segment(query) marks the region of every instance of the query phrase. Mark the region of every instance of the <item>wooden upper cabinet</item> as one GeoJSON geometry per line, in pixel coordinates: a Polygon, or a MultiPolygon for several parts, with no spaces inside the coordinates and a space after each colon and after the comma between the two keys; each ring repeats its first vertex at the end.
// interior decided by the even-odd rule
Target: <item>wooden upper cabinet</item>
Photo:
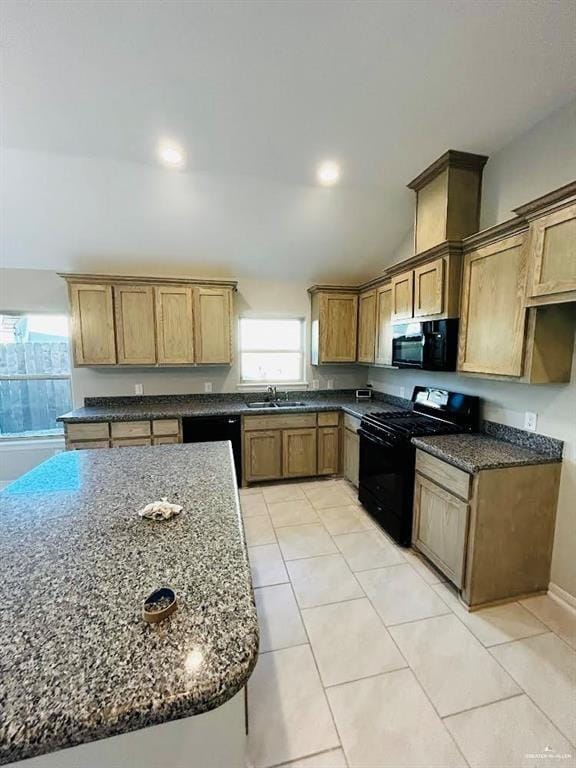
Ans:
{"type": "Polygon", "coordinates": [[[155,287],[156,315],[157,358],[159,364],[172,365],[190,364],[194,362],[194,332],[193,305],[193,288],[188,286],[177,286],[168,285],[155,287]]]}
{"type": "Polygon", "coordinates": [[[358,343],[358,362],[369,363],[373,363],[375,356],[376,324],[377,298],[375,289],[360,294],[359,302],[358,343]]]}
{"type": "Polygon", "coordinates": [[[377,315],[376,346],[375,363],[381,365],[392,365],[392,288],[390,283],[377,289],[377,315]]]}
{"type": "Polygon", "coordinates": [[[440,258],[415,268],[414,273],[414,317],[419,317],[442,314],[444,310],[443,302],[444,286],[444,260],[440,258]]]}
{"type": "Polygon", "coordinates": [[[72,283],[69,287],[71,307],[72,333],[74,360],[76,365],[112,365],[116,363],[116,353],[114,329],[114,315],[112,287],[107,285],[72,283]]]}
{"type": "Polygon", "coordinates": [[[154,291],[152,287],[143,285],[116,285],[114,289],[115,312],[116,318],[116,335],[118,354],[118,362],[122,364],[147,365],[156,364],[155,314],[154,307],[154,291]]]}
{"type": "Polygon", "coordinates": [[[351,291],[325,290],[315,287],[309,290],[312,294],[312,331],[311,358],[314,365],[330,363],[352,363],[356,361],[357,349],[358,297],[356,293],[351,291]]]}
{"type": "Polygon", "coordinates": [[[458,360],[458,371],[478,373],[517,377],[522,376],[526,311],[524,304],[526,273],[526,231],[474,248],[464,254],[463,281],[458,360]]]}
{"type": "Polygon", "coordinates": [[[478,231],[480,208],[482,170],[488,158],[485,156],[449,150],[407,185],[416,192],[415,239],[415,253],[420,254],[446,241],[457,241],[478,231]]]}
{"type": "Polygon", "coordinates": [[[312,476],[317,474],[317,428],[307,429],[286,429],[282,431],[282,477],[297,477],[312,476]]]}
{"type": "Polygon", "coordinates": [[[530,296],[536,296],[547,295],[576,290],[576,205],[541,218],[531,226],[531,243],[530,256],[532,263],[532,279],[530,289],[530,296]]]}
{"type": "Polygon", "coordinates": [[[392,321],[394,322],[405,319],[411,319],[413,315],[414,277],[414,270],[409,271],[395,276],[391,278],[392,296],[392,321]]]}
{"type": "Polygon", "coordinates": [[[195,290],[196,357],[196,362],[207,364],[231,364],[232,360],[232,291],[227,288],[215,288],[199,286],[195,290]]]}

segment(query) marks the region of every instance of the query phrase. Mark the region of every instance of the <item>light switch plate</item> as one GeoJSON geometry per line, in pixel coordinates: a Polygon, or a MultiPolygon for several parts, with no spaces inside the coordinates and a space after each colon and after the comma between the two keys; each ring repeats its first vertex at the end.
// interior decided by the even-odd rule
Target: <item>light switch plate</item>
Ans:
{"type": "Polygon", "coordinates": [[[204,392],[207,393],[212,393],[213,391],[213,386],[212,382],[204,382],[204,392]]]}
{"type": "Polygon", "coordinates": [[[401,386],[403,387],[400,387],[400,392],[399,396],[402,398],[405,398],[405,387],[401,386]]]}
{"type": "Polygon", "coordinates": [[[328,379],[327,382],[327,388],[328,390],[332,390],[334,387],[334,383],[333,379],[328,379]]]}
{"type": "Polygon", "coordinates": [[[134,387],[134,394],[137,395],[143,395],[143,384],[135,384],[134,387]]]}
{"type": "Polygon", "coordinates": [[[535,431],[537,426],[537,412],[525,412],[524,427],[527,430],[531,431],[535,431]]]}
{"type": "Polygon", "coordinates": [[[319,380],[317,379],[313,379],[312,382],[312,389],[314,390],[318,390],[319,388],[319,380]]]}

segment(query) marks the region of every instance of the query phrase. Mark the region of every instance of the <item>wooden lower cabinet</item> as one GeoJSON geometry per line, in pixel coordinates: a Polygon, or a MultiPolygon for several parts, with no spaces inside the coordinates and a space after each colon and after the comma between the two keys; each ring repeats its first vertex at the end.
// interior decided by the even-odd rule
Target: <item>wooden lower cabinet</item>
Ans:
{"type": "Polygon", "coordinates": [[[318,432],[318,452],[317,475],[324,475],[337,474],[339,470],[339,456],[340,452],[339,427],[319,427],[318,432]]]}
{"type": "Polygon", "coordinates": [[[466,540],[468,520],[468,504],[417,473],[415,477],[413,539],[415,546],[429,558],[457,587],[461,587],[463,582],[466,540]]]}
{"type": "Polygon", "coordinates": [[[133,447],[149,447],[153,444],[151,438],[128,438],[126,439],[122,439],[112,440],[111,446],[112,448],[133,447]]]}
{"type": "Polygon", "coordinates": [[[470,476],[471,483],[464,485],[456,473],[462,472],[439,460],[417,450],[412,545],[423,554],[458,587],[463,602],[471,609],[543,592],[548,589],[561,463],[555,463],[482,470],[470,476]]]}
{"type": "Polygon", "coordinates": [[[344,454],[343,467],[344,477],[357,488],[359,484],[359,437],[356,432],[357,426],[350,429],[347,423],[343,432],[343,456],[344,454]]]}
{"type": "Polygon", "coordinates": [[[79,450],[83,449],[174,444],[181,442],[180,423],[178,419],[156,419],[151,421],[147,420],[120,422],[91,422],[66,424],[66,450],[79,450]]]}
{"type": "Polygon", "coordinates": [[[282,478],[282,430],[261,430],[244,433],[243,449],[244,477],[247,482],[254,482],[282,478]]]}
{"type": "Polygon", "coordinates": [[[287,478],[312,476],[317,474],[317,431],[315,427],[306,429],[288,429],[282,431],[282,475],[287,478]]]}
{"type": "Polygon", "coordinates": [[[244,478],[247,483],[286,478],[312,477],[320,475],[338,474],[340,465],[340,415],[337,411],[324,413],[286,414],[243,417],[243,456],[244,478]]]}

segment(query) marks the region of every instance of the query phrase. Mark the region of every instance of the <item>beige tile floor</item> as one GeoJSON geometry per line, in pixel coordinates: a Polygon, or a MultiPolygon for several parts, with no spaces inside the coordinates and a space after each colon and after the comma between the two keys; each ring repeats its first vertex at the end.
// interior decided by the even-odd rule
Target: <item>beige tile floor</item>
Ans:
{"type": "Polygon", "coordinates": [[[553,763],[576,768],[576,612],[545,595],[468,614],[442,576],[418,554],[398,547],[375,525],[356,500],[355,490],[341,479],[264,486],[240,491],[261,632],[260,656],[248,686],[249,731],[247,765],[251,768],[512,768],[542,768],[553,763]]]}

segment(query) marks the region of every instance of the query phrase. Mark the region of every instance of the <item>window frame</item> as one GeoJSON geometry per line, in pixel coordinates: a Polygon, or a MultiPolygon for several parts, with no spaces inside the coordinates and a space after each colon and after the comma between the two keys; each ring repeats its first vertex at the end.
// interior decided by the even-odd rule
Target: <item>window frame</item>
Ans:
{"type": "MultiPolygon", "coordinates": [[[[40,311],[22,310],[18,311],[12,310],[0,310],[0,315],[15,317],[32,316],[59,316],[66,319],[68,328],[68,354],[70,371],[66,374],[0,374],[0,382],[7,381],[68,380],[70,392],[70,404],[73,409],[72,371],[73,367],[72,352],[72,342],[70,328],[70,318],[67,312],[46,310],[40,311]]],[[[62,441],[65,435],[63,424],[62,431],[51,434],[47,434],[41,430],[34,434],[14,433],[0,433],[0,443],[6,443],[14,441],[62,441]]]]}
{"type": "Polygon", "coordinates": [[[299,315],[246,315],[238,317],[237,337],[238,341],[238,388],[255,388],[259,389],[265,386],[293,387],[298,386],[307,386],[308,382],[306,378],[307,373],[306,360],[307,350],[306,317],[299,315]],[[242,348],[242,320],[277,321],[298,321],[300,325],[300,346],[298,350],[269,349],[251,350],[242,348]],[[248,380],[243,378],[242,365],[242,356],[244,352],[249,353],[274,354],[300,354],[300,378],[292,380],[248,380]]]}

